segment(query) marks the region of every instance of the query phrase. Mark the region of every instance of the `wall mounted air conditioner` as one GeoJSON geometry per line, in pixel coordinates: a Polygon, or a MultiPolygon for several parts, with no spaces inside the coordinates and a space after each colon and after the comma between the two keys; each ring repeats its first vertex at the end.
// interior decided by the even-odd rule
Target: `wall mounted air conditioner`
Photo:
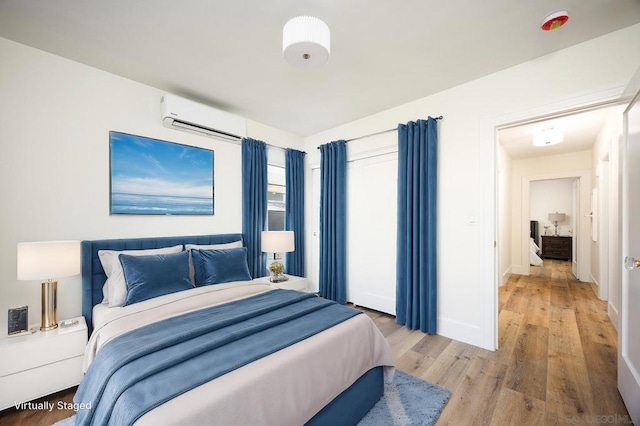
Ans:
{"type": "Polygon", "coordinates": [[[237,141],[246,136],[246,120],[235,115],[170,94],[165,94],[161,99],[161,113],[162,121],[164,126],[170,128],[222,139],[226,140],[237,141]]]}

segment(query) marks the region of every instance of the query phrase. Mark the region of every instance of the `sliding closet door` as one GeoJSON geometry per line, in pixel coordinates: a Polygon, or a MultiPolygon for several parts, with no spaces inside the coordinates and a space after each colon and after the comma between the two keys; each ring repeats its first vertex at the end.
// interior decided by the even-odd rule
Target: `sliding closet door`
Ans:
{"type": "Polygon", "coordinates": [[[348,259],[347,266],[348,300],[358,305],[395,315],[396,277],[397,189],[397,151],[358,159],[348,162],[347,179],[347,247],[348,259]]]}

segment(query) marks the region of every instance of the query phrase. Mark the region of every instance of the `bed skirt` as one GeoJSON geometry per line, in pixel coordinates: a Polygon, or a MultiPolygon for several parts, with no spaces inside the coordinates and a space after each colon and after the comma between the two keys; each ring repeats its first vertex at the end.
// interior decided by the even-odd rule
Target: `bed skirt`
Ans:
{"type": "Polygon", "coordinates": [[[336,425],[356,425],[382,397],[384,390],[383,367],[379,366],[371,369],[363,375],[352,385],[333,400],[319,412],[306,424],[307,426],[336,425]]]}

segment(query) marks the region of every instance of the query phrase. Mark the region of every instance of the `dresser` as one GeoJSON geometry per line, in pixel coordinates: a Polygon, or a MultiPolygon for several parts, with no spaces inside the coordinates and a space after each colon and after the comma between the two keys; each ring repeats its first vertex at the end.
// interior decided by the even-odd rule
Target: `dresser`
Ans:
{"type": "Polygon", "coordinates": [[[542,235],[542,258],[565,260],[572,260],[572,237],[568,236],[550,236],[542,235]]]}

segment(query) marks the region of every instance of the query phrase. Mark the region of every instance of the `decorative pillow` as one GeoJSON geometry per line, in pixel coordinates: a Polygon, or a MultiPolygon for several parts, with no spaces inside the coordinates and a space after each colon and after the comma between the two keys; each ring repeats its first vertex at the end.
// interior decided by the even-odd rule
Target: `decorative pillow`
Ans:
{"type": "Polygon", "coordinates": [[[127,293],[127,288],[121,264],[118,258],[119,254],[124,254],[134,256],[141,256],[155,254],[164,254],[181,252],[183,248],[181,244],[176,246],[153,249],[116,251],[112,250],[98,250],[98,256],[107,277],[107,279],[103,287],[103,303],[108,302],[109,307],[123,306],[125,302],[127,293]]]}
{"type": "Polygon", "coordinates": [[[195,249],[198,250],[224,249],[233,248],[239,248],[244,246],[241,240],[229,243],[206,245],[185,244],[185,250],[189,252],[189,276],[193,284],[195,285],[195,273],[192,255],[191,254],[191,250],[195,249]]]}
{"type": "Polygon", "coordinates": [[[196,286],[202,286],[237,281],[252,280],[247,263],[247,248],[242,247],[240,248],[210,250],[192,250],[193,262],[194,260],[196,286]]]}
{"type": "Polygon", "coordinates": [[[124,306],[167,294],[194,288],[188,276],[188,253],[183,251],[178,253],[138,256],[134,256],[123,254],[119,256],[127,286],[127,294],[124,306]]]}

